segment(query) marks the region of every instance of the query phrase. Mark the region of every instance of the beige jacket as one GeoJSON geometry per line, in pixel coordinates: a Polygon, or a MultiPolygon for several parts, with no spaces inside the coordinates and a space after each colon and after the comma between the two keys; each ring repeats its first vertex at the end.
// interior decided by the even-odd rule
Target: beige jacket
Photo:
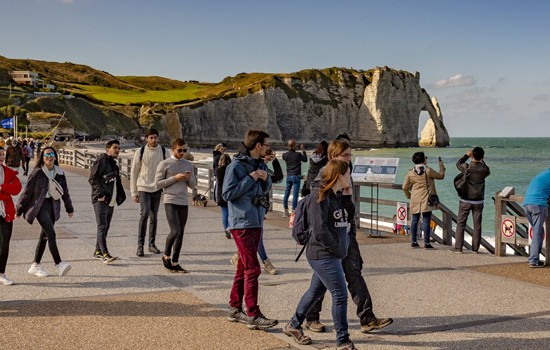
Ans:
{"type": "Polygon", "coordinates": [[[413,169],[409,170],[402,186],[406,196],[410,201],[410,213],[415,214],[437,210],[438,206],[428,206],[428,195],[431,194],[437,194],[434,179],[444,179],[445,173],[445,168],[441,163],[439,166],[439,173],[429,167],[425,169],[425,173],[418,175],[413,169]],[[430,193],[428,194],[428,182],[430,189],[430,193]]]}

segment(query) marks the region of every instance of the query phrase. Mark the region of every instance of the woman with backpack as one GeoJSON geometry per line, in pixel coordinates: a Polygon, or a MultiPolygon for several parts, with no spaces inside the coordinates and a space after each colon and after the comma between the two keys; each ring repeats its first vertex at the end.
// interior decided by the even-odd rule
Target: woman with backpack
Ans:
{"type": "Polygon", "coordinates": [[[47,243],[58,271],[60,277],[66,275],[71,268],[70,264],[61,260],[56,241],[56,235],[54,227],[55,223],[60,217],[60,212],[61,208],[60,199],[62,199],[69,217],[73,216],[74,209],[70,198],[65,175],[63,171],[58,164],[57,152],[52,147],[47,147],[42,150],[36,166],[28,178],[26,187],[19,199],[16,209],[16,219],[23,215],[28,223],[32,225],[35,219],[39,222],[41,229],[40,236],[36,250],[34,261],[27,273],[41,277],[46,277],[50,275],[40,264],[47,243]]]}
{"type": "Polygon", "coordinates": [[[432,169],[427,166],[427,158],[423,152],[417,152],[413,154],[412,160],[415,165],[413,169],[409,170],[403,183],[402,188],[405,194],[406,198],[410,199],[410,212],[412,213],[411,232],[411,248],[419,247],[417,240],[417,232],[421,214],[423,219],[424,245],[424,249],[431,249],[435,248],[430,243],[430,227],[432,211],[438,208],[437,204],[430,205],[430,196],[437,195],[435,184],[435,179],[439,180],[444,179],[445,173],[445,168],[443,162],[439,160],[439,172],[432,169]]]}
{"type": "Polygon", "coordinates": [[[283,329],[283,333],[293,338],[298,344],[306,345],[311,343],[311,338],[305,335],[301,326],[310,310],[318,299],[328,290],[332,293],[332,313],[334,325],[337,335],[337,350],[351,350],[356,349],[353,343],[349,338],[347,315],[347,303],[348,299],[346,281],[342,264],[342,260],[347,254],[349,242],[348,232],[349,228],[348,217],[340,191],[350,186],[350,171],[348,161],[332,160],[327,163],[322,175],[321,185],[311,193],[307,209],[307,219],[311,232],[307,247],[306,254],[308,261],[314,272],[309,288],[302,297],[293,316],[290,321],[283,329]]]}

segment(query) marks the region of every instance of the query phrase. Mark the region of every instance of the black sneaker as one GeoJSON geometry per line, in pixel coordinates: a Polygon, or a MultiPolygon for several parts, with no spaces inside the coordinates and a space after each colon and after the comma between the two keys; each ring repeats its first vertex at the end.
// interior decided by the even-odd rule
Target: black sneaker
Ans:
{"type": "Polygon", "coordinates": [[[104,264],[110,264],[116,260],[118,258],[116,257],[112,257],[109,253],[105,253],[107,254],[104,254],[102,260],[104,264]]]}
{"type": "Polygon", "coordinates": [[[143,257],[144,255],[144,250],[143,246],[138,246],[136,254],[139,257],[143,257]]]}
{"type": "Polygon", "coordinates": [[[432,245],[428,243],[429,244],[425,244],[424,247],[426,249],[435,249],[432,245]]]}
{"type": "Polygon", "coordinates": [[[183,269],[179,264],[177,265],[173,265],[173,272],[180,273],[187,273],[187,270],[183,269]]]}
{"type": "Polygon", "coordinates": [[[159,254],[160,252],[160,250],[153,244],[151,245],[149,245],[148,251],[151,253],[155,254],[159,254]]]}
{"type": "Polygon", "coordinates": [[[93,255],[93,259],[102,259],[103,257],[102,253],[100,252],[102,251],[96,251],[93,255]]]}
{"type": "Polygon", "coordinates": [[[248,317],[243,311],[241,308],[233,307],[229,307],[227,319],[229,320],[227,321],[233,322],[248,323],[248,317]]]}
{"type": "Polygon", "coordinates": [[[174,272],[174,267],[172,263],[170,258],[165,258],[163,255],[162,260],[163,264],[165,268],[166,269],[172,272],[174,272]]]}
{"type": "Polygon", "coordinates": [[[544,268],[544,263],[541,261],[540,261],[536,264],[530,264],[529,267],[532,268],[544,268]]]}
{"type": "Polygon", "coordinates": [[[278,324],[278,320],[272,319],[267,319],[264,315],[260,314],[261,315],[248,317],[247,328],[253,330],[257,329],[261,329],[261,330],[270,328],[275,326],[278,324]]]}
{"type": "Polygon", "coordinates": [[[416,242],[412,242],[411,245],[412,248],[416,248],[419,247],[419,244],[416,242]]]}

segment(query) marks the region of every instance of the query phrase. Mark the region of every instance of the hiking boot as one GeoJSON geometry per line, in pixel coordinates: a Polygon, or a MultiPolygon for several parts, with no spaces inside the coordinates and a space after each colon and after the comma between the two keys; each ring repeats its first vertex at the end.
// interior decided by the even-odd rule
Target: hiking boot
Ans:
{"type": "Polygon", "coordinates": [[[162,260],[164,268],[170,271],[170,272],[174,272],[174,265],[172,263],[170,258],[165,258],[163,255],[162,260]]]}
{"type": "Polygon", "coordinates": [[[283,218],[287,218],[290,217],[290,214],[288,209],[284,209],[284,211],[283,218]]]}
{"type": "Polygon", "coordinates": [[[248,317],[243,311],[241,308],[233,307],[229,307],[227,319],[229,320],[227,321],[233,322],[248,323],[248,317]]]}
{"type": "Polygon", "coordinates": [[[248,317],[247,326],[247,328],[252,330],[259,329],[267,329],[275,326],[278,324],[278,320],[266,318],[263,314],[261,314],[257,316],[252,316],[248,317]]]}
{"type": "Polygon", "coordinates": [[[302,328],[295,328],[290,325],[290,323],[287,323],[283,328],[282,330],[284,334],[288,336],[293,338],[296,343],[302,345],[308,345],[312,342],[311,338],[305,335],[302,328]]]}
{"type": "Polygon", "coordinates": [[[435,249],[432,245],[428,243],[429,244],[425,244],[424,247],[426,249],[435,249]]]}
{"type": "Polygon", "coordinates": [[[356,348],[351,340],[349,340],[345,343],[340,345],[337,345],[336,349],[339,350],[357,350],[357,348],[356,348]]]}
{"type": "Polygon", "coordinates": [[[385,318],[381,319],[375,318],[374,320],[370,322],[366,325],[361,326],[361,332],[364,333],[377,329],[381,329],[393,323],[393,319],[391,318],[385,318]]]}
{"type": "Polygon", "coordinates": [[[544,268],[544,263],[541,261],[540,261],[536,264],[531,264],[530,263],[529,268],[544,268]]]}
{"type": "Polygon", "coordinates": [[[108,253],[106,253],[105,255],[104,253],[102,260],[104,264],[110,264],[116,260],[118,258],[112,256],[108,253]]]}
{"type": "Polygon", "coordinates": [[[152,245],[149,245],[148,251],[151,253],[155,254],[159,254],[160,252],[160,251],[154,244],[150,244],[152,245]]]}
{"type": "Polygon", "coordinates": [[[102,253],[100,252],[102,251],[96,251],[93,255],[93,259],[102,259],[103,257],[102,253]]]}
{"type": "Polygon", "coordinates": [[[231,233],[229,229],[226,229],[225,232],[225,236],[227,239],[231,239],[232,238],[231,233]]]}
{"type": "Polygon", "coordinates": [[[0,277],[0,284],[5,285],[13,285],[14,283],[13,281],[8,278],[5,274],[2,274],[0,277]]]}
{"type": "Polygon", "coordinates": [[[456,248],[451,248],[449,251],[453,253],[463,254],[461,253],[463,253],[462,249],[456,248]]]}
{"type": "Polygon", "coordinates": [[[145,256],[144,255],[144,250],[143,246],[138,246],[136,254],[136,256],[141,257],[145,256]]]}
{"type": "Polygon", "coordinates": [[[71,267],[71,266],[69,263],[62,261],[57,265],[58,269],[58,276],[61,277],[65,275],[70,271],[71,267]]]}
{"type": "Polygon", "coordinates": [[[50,275],[50,273],[49,273],[45,270],[43,268],[40,264],[36,265],[31,265],[30,269],[28,271],[29,274],[32,274],[39,277],[46,277],[50,275]]]}
{"type": "Polygon", "coordinates": [[[235,253],[230,260],[231,264],[233,265],[236,270],[238,266],[238,264],[239,257],[238,253],[235,253]]]}
{"type": "Polygon", "coordinates": [[[416,242],[412,242],[411,245],[412,248],[416,248],[419,247],[419,244],[416,242]]]}
{"type": "Polygon", "coordinates": [[[304,328],[305,328],[313,332],[319,332],[321,333],[326,331],[325,327],[319,320],[307,321],[307,319],[304,323],[304,328]]]}
{"type": "Polygon", "coordinates": [[[173,272],[185,274],[183,273],[187,273],[187,270],[183,269],[178,263],[177,265],[173,265],[173,272]]]}
{"type": "Polygon", "coordinates": [[[264,270],[271,275],[275,275],[279,272],[278,271],[272,264],[269,259],[265,259],[267,260],[263,261],[264,265],[264,270]]]}

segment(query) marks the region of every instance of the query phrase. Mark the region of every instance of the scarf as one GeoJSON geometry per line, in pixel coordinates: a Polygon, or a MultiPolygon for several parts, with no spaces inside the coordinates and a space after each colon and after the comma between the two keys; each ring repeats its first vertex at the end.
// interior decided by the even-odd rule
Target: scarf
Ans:
{"type": "Polygon", "coordinates": [[[427,166],[428,165],[422,164],[418,164],[414,166],[414,172],[418,175],[423,175],[427,166]]]}

